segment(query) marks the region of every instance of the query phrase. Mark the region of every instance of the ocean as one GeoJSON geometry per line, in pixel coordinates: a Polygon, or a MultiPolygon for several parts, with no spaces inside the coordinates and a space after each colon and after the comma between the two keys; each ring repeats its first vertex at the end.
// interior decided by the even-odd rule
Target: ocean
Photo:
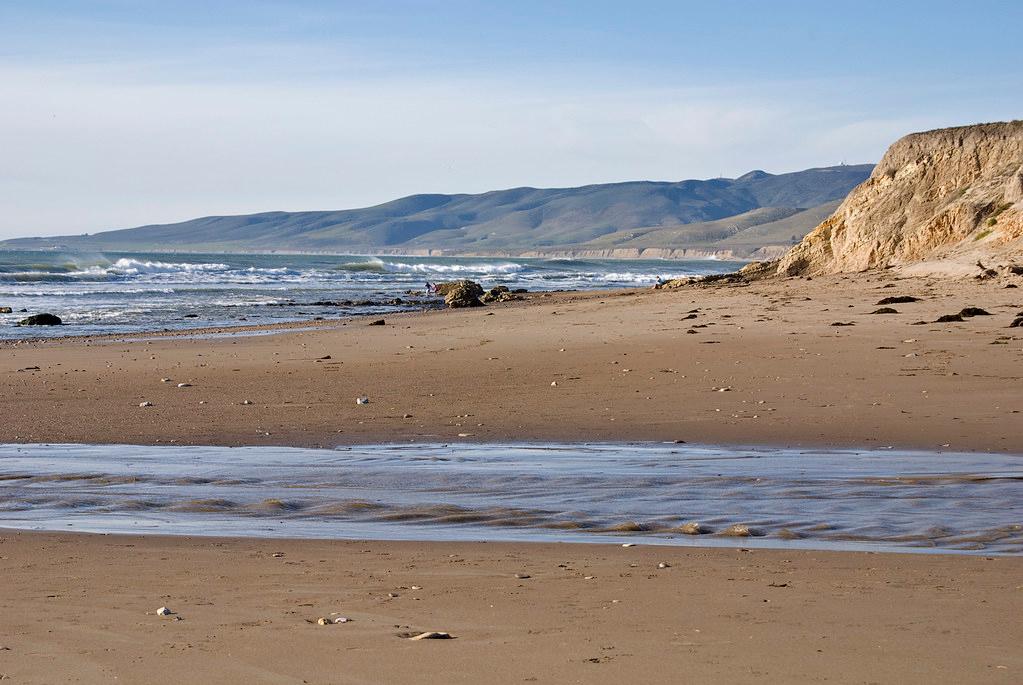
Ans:
{"type": "Polygon", "coordinates": [[[648,286],[663,278],[721,273],[736,270],[744,263],[708,260],[604,260],[369,256],[143,253],[106,252],[99,254],[34,251],[0,251],[0,308],[11,307],[12,313],[0,315],[0,339],[90,335],[293,322],[440,307],[440,299],[425,295],[425,283],[470,278],[489,288],[499,284],[532,291],[579,290],[648,286]],[[20,327],[15,324],[26,316],[46,312],[59,316],[65,325],[57,327],[20,327]]]}

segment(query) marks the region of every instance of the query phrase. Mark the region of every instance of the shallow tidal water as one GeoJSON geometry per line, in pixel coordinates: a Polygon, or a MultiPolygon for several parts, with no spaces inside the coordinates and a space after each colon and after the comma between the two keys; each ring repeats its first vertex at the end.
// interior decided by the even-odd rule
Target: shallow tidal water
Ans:
{"type": "Polygon", "coordinates": [[[1004,554],[1023,554],[1023,456],[876,450],[799,450],[647,444],[406,444],[317,449],[294,448],[96,445],[0,445],[0,527],[93,532],[314,538],[592,542],[1004,554]]]}

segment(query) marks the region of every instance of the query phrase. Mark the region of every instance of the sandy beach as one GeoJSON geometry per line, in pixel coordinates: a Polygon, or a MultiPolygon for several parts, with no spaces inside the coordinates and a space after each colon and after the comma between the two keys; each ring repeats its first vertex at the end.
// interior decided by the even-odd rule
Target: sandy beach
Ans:
{"type": "Polygon", "coordinates": [[[192,539],[0,532],[0,570],[3,576],[0,672],[13,683],[104,682],[342,683],[453,682],[459,683],[792,682],[1019,683],[1023,559],[976,557],[615,546],[192,539]],[[426,631],[447,631],[455,639],[410,641],[401,636],[426,631]],[[317,618],[351,618],[346,624],[319,626],[317,618]],[[162,605],[177,613],[167,618],[154,615],[162,605]]]}
{"type": "MultiPolygon", "coordinates": [[[[1,674],[16,682],[180,682],[185,673],[196,682],[724,682],[1019,682],[1022,561],[1015,557],[750,550],[644,546],[146,538],[5,531],[0,534],[1,674]],[[399,635],[432,630],[450,632],[455,640],[410,642],[399,635]],[[335,614],[353,619],[345,625],[319,626],[314,621],[335,614]],[[181,620],[152,615],[159,606],[169,606],[181,620]]],[[[674,290],[552,294],[478,309],[389,316],[384,327],[356,319],[270,335],[207,339],[172,335],[128,342],[115,337],[8,343],[0,345],[0,442],[67,442],[325,446],[379,442],[684,440],[693,443],[893,447],[1023,453],[1023,395],[1019,391],[1023,336],[1008,328],[1023,299],[1002,283],[901,278],[887,273],[674,290]],[[970,305],[991,312],[956,323],[926,323],[970,305]],[[882,298],[902,295],[922,299],[894,306],[898,314],[873,314],[882,298]]]]}
{"type": "Polygon", "coordinates": [[[1023,307],[1023,295],[999,282],[941,281],[881,273],[807,280],[790,279],[735,286],[534,295],[528,300],[475,309],[388,316],[385,326],[369,326],[366,319],[321,323],[322,329],[262,336],[196,340],[178,336],[123,343],[119,338],[0,343],[0,442],[51,442],[332,445],[408,441],[568,440],[572,441],[683,440],[692,443],[895,447],[1023,452],[1022,329],[1008,327],[1023,307]],[[991,313],[955,323],[922,324],[967,307],[980,307],[991,313]],[[873,314],[882,298],[913,295],[922,301],[890,305],[898,314],[873,314]]]}

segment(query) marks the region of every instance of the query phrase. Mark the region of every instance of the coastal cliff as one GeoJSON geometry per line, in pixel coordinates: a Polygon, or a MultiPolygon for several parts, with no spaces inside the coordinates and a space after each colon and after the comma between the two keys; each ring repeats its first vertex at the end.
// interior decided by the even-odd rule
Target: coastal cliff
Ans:
{"type": "Polygon", "coordinates": [[[921,262],[937,262],[948,266],[973,264],[1023,254],[1023,120],[935,130],[907,135],[892,145],[867,180],[855,188],[834,212],[778,261],[779,275],[812,275],[858,271],[908,265],[921,262]]]}

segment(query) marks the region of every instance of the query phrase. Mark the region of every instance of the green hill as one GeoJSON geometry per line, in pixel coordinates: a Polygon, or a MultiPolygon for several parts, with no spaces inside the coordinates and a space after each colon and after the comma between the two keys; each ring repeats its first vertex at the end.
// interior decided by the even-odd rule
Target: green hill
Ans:
{"type": "Polygon", "coordinates": [[[678,248],[715,246],[719,242],[733,240],[734,248],[749,252],[762,240],[806,234],[816,223],[817,208],[838,201],[870,174],[871,165],[820,168],[778,175],[755,171],[736,179],[689,180],[678,182],[631,182],[556,189],[517,188],[472,195],[414,195],[369,208],[333,211],[275,212],[235,216],[211,216],[173,224],[152,225],[86,235],[16,239],[0,243],[3,248],[121,250],[370,252],[375,251],[431,250],[471,253],[648,247],[678,248]],[[755,226],[765,230],[751,234],[755,226]]]}

